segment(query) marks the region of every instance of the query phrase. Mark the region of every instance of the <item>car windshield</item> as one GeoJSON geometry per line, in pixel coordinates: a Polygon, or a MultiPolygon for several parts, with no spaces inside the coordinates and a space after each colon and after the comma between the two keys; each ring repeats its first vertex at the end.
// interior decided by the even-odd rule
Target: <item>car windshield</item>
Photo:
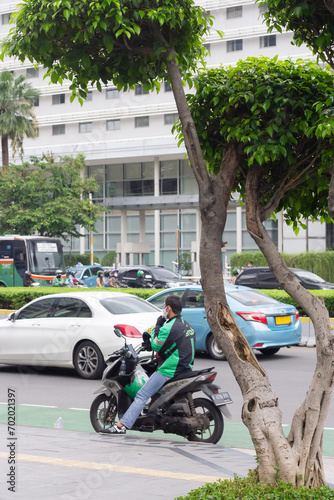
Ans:
{"type": "Polygon", "coordinates": [[[255,290],[234,290],[236,291],[227,292],[227,295],[246,306],[255,306],[269,304],[276,305],[280,302],[255,290]]]}
{"type": "Polygon", "coordinates": [[[320,283],[325,283],[325,280],[313,273],[308,271],[295,271],[295,273],[297,276],[306,280],[309,282],[320,283]]]}
{"type": "Polygon", "coordinates": [[[115,315],[124,314],[142,313],[149,312],[149,313],[156,312],[161,312],[158,308],[142,299],[138,297],[132,296],[127,296],[123,297],[118,297],[101,299],[100,302],[110,313],[115,315]]]}
{"type": "Polygon", "coordinates": [[[157,268],[153,269],[150,269],[150,270],[153,275],[155,279],[173,279],[171,280],[179,279],[178,275],[172,271],[168,269],[164,268],[157,268]]]}

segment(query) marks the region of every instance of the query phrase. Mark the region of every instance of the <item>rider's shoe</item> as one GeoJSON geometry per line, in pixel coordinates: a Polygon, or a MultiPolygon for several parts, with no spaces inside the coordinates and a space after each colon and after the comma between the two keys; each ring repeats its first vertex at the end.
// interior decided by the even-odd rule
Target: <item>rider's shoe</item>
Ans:
{"type": "Polygon", "coordinates": [[[121,428],[116,425],[118,424],[114,424],[109,430],[109,433],[114,434],[126,434],[126,430],[125,426],[122,426],[121,428]]]}

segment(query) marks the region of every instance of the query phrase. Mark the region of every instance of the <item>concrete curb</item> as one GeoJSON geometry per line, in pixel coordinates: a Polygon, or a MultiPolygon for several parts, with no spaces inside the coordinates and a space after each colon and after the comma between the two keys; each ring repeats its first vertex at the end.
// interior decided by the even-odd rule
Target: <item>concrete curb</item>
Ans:
{"type": "MultiPolygon", "coordinates": [[[[302,326],[302,336],[300,345],[309,347],[313,347],[316,345],[315,340],[315,336],[313,324],[310,318],[306,317],[300,317],[300,321],[302,326]]],[[[331,326],[334,335],[334,318],[330,318],[331,326]]]]}

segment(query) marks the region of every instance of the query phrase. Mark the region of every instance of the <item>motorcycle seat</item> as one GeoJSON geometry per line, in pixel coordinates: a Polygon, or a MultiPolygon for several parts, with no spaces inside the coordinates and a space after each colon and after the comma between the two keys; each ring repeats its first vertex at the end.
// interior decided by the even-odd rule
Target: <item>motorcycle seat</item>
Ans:
{"type": "Polygon", "coordinates": [[[215,367],[209,367],[211,368],[207,368],[200,370],[187,371],[183,372],[172,378],[168,381],[168,383],[172,382],[186,378],[193,378],[198,376],[204,374],[211,372],[215,367]]]}

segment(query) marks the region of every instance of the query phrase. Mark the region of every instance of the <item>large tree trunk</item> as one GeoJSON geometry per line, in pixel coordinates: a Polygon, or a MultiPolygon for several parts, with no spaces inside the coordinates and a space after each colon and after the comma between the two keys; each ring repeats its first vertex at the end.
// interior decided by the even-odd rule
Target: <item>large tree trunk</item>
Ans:
{"type": "Polygon", "coordinates": [[[1,139],[2,149],[2,166],[8,166],[9,164],[9,157],[8,140],[8,136],[6,135],[2,135],[1,139]]]}
{"type": "Polygon", "coordinates": [[[311,488],[325,483],[325,479],[322,458],[322,449],[323,429],[330,402],[334,377],[334,339],[331,329],[328,311],[320,298],[314,296],[301,286],[295,274],[289,270],[263,225],[262,221],[258,190],[260,170],[255,168],[249,171],[246,186],[246,213],[247,229],[266,258],[269,266],[286,291],[297,301],[310,317],[314,325],[316,341],[316,366],[312,380],[304,401],[295,413],[288,439],[289,446],[293,454],[294,460],[292,472],[294,476],[293,483],[297,485],[305,484],[311,488]]]}

